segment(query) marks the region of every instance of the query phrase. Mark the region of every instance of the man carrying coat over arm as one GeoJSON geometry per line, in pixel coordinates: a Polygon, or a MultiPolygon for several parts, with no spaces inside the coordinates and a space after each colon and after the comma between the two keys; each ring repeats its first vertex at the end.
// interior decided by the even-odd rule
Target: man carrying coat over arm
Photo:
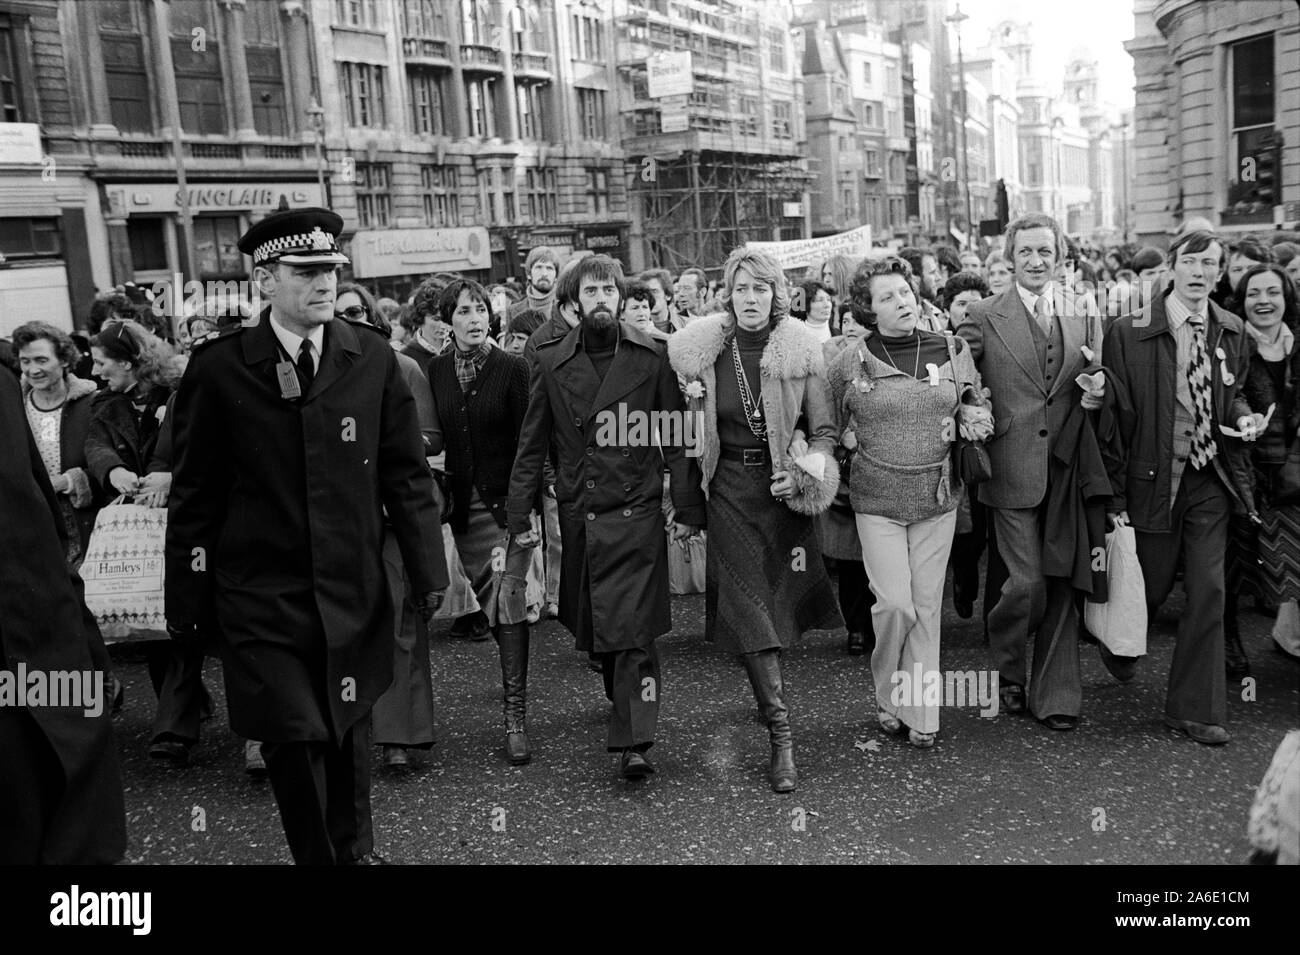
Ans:
{"type": "Polygon", "coordinates": [[[180,641],[211,630],[221,647],[232,730],[260,741],[291,853],[298,864],[367,864],[384,861],[374,853],[370,813],[369,722],[371,706],[393,680],[392,607],[382,559],[385,509],[427,626],[448,583],[432,480],[425,459],[414,399],[383,336],[333,317],[338,265],[348,262],[336,247],[343,219],[325,208],[276,212],[253,226],[238,243],[252,257],[259,294],[270,303],[256,322],[196,347],[176,399],[173,428],[176,452],[167,535],[166,602],[169,631],[180,641]]]}
{"type": "Polygon", "coordinates": [[[558,619],[575,635],[576,648],[597,654],[602,663],[606,694],[614,705],[607,735],[607,750],[619,753],[623,778],[636,779],[655,771],[643,754],[653,745],[662,686],[654,640],[671,629],[666,541],[662,514],[663,468],[667,461],[675,509],[674,542],[687,538],[706,523],[699,465],[684,446],[693,431],[665,426],[657,435],[652,422],[686,423],[686,406],[662,345],[619,320],[625,284],[621,266],[606,255],[584,258],[574,267],[581,323],[563,337],[539,345],[528,407],[513,468],[507,512],[508,528],[522,547],[538,545],[529,518],[549,448],[557,471],[556,490],[563,548],[558,619]]]}

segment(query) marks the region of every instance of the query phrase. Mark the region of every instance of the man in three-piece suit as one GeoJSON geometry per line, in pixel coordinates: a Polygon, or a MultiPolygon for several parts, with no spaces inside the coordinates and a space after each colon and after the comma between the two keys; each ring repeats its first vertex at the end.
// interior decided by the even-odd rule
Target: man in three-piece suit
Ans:
{"type": "Polygon", "coordinates": [[[1064,258],[1065,238],[1058,222],[1043,214],[1029,214],[1013,222],[1006,232],[1006,254],[1013,264],[1014,285],[1000,295],[972,304],[958,333],[968,342],[985,386],[990,390],[996,424],[994,436],[987,444],[993,478],[979,486],[979,500],[991,509],[997,540],[1009,577],[988,619],[989,640],[998,664],[1002,707],[1012,714],[1028,711],[1051,729],[1070,730],[1077,725],[1082,696],[1077,642],[1078,620],[1073,586],[1067,577],[1046,577],[1043,570],[1043,534],[1050,488],[1050,459],[1055,438],[1064,430],[1075,402],[1090,411],[1100,407],[1102,396],[1082,391],[1075,377],[1088,369],[1101,345],[1101,321],[1094,301],[1054,282],[1056,267],[1064,258]],[[1033,674],[1026,672],[1029,638],[1034,637],[1033,674]]]}
{"type": "Polygon", "coordinates": [[[263,754],[292,855],[297,863],[342,864],[383,862],[374,852],[370,807],[369,723],[371,707],[393,680],[393,605],[382,560],[386,513],[426,626],[448,585],[438,511],[413,396],[384,336],[333,317],[338,268],[348,260],[337,249],[343,219],[325,208],[278,212],[257,223],[240,240],[239,249],[253,258],[255,282],[269,305],[255,323],[197,346],[177,394],[173,430],[176,451],[166,549],[166,612],[173,639],[191,642],[204,630],[220,638],[232,730],[263,742],[263,754]]]}
{"type": "MultiPolygon", "coordinates": [[[[1165,724],[1208,746],[1227,743],[1223,623],[1225,596],[1224,565],[1230,514],[1235,506],[1246,514],[1254,514],[1250,458],[1242,438],[1253,441],[1259,423],[1240,392],[1250,368],[1251,348],[1241,319],[1215,306],[1209,295],[1223,267],[1224,247],[1210,232],[1190,231],[1175,239],[1168,253],[1174,285],[1138,312],[1116,320],[1107,334],[1104,355],[1110,383],[1103,447],[1112,486],[1111,520],[1133,526],[1149,606],[1158,608],[1172,590],[1181,554],[1185,570],[1186,607],[1180,619],[1165,708],[1165,724]]],[[[1136,659],[1109,657],[1103,647],[1103,660],[1121,682],[1131,678],[1136,659]]]]}

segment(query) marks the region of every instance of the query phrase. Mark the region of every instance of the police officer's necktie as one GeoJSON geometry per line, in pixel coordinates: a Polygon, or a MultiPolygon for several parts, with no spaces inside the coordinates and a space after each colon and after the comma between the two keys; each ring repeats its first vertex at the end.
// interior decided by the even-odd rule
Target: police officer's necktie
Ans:
{"type": "Polygon", "coordinates": [[[1192,341],[1188,372],[1188,384],[1194,412],[1194,426],[1189,461],[1195,469],[1200,470],[1215,454],[1212,430],[1213,410],[1210,384],[1211,370],[1204,331],[1204,317],[1200,315],[1191,315],[1188,320],[1192,331],[1192,341]]]}
{"type": "Polygon", "coordinates": [[[311,344],[309,340],[304,339],[300,347],[296,362],[296,366],[302,383],[302,391],[304,395],[309,391],[315,372],[311,349],[311,344]]]}

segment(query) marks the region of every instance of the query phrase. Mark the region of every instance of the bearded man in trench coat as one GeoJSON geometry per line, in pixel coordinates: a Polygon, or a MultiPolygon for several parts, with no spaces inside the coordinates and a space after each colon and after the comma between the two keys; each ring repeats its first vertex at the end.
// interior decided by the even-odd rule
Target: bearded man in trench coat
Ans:
{"type": "Polygon", "coordinates": [[[448,583],[434,485],[426,463],[415,402],[388,342],[370,329],[333,318],[338,265],[348,262],[336,247],[343,219],[326,209],[277,212],[251,227],[238,248],[252,256],[259,292],[270,304],[256,323],[196,347],[175,401],[175,455],[167,540],[166,607],[173,638],[190,640],[206,629],[220,637],[232,730],[263,742],[264,757],[293,858],[300,864],[375,864],[370,813],[369,723],[371,706],[392,682],[394,611],[382,560],[385,509],[427,626],[448,583]]]}
{"type": "Polygon", "coordinates": [[[653,421],[653,412],[671,412],[666,420],[686,422],[685,402],[662,345],[619,320],[625,283],[620,264],[605,255],[586,257],[574,267],[581,323],[562,337],[539,345],[528,405],[513,469],[507,510],[508,528],[522,546],[538,546],[529,518],[549,448],[557,471],[556,490],[563,548],[558,619],[574,634],[577,649],[594,653],[601,659],[606,695],[613,704],[606,749],[620,754],[619,772],[632,780],[655,771],[644,755],[654,741],[662,685],[654,640],[671,629],[668,584],[667,541],[661,507],[665,461],[671,472],[671,491],[676,512],[673,541],[684,540],[706,523],[698,460],[687,453],[690,431],[664,428],[658,445],[648,424],[636,431],[635,423],[653,421]]]}

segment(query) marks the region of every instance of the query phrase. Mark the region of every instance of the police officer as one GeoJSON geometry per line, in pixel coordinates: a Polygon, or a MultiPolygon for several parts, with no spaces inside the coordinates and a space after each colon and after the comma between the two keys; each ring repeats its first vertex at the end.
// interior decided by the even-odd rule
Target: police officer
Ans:
{"type": "Polygon", "coordinates": [[[326,208],[277,211],[256,224],[239,241],[239,249],[252,257],[254,282],[267,306],[256,321],[196,347],[174,408],[175,459],[167,539],[166,605],[169,628],[176,640],[196,639],[200,630],[215,633],[221,646],[232,730],[263,742],[263,753],[291,852],[299,864],[383,863],[373,849],[370,808],[369,717],[372,705],[392,681],[392,607],[382,560],[385,510],[427,626],[448,583],[431,475],[426,464],[414,400],[387,342],[369,329],[333,319],[338,266],[348,261],[336,245],[343,219],[326,208]]]}

